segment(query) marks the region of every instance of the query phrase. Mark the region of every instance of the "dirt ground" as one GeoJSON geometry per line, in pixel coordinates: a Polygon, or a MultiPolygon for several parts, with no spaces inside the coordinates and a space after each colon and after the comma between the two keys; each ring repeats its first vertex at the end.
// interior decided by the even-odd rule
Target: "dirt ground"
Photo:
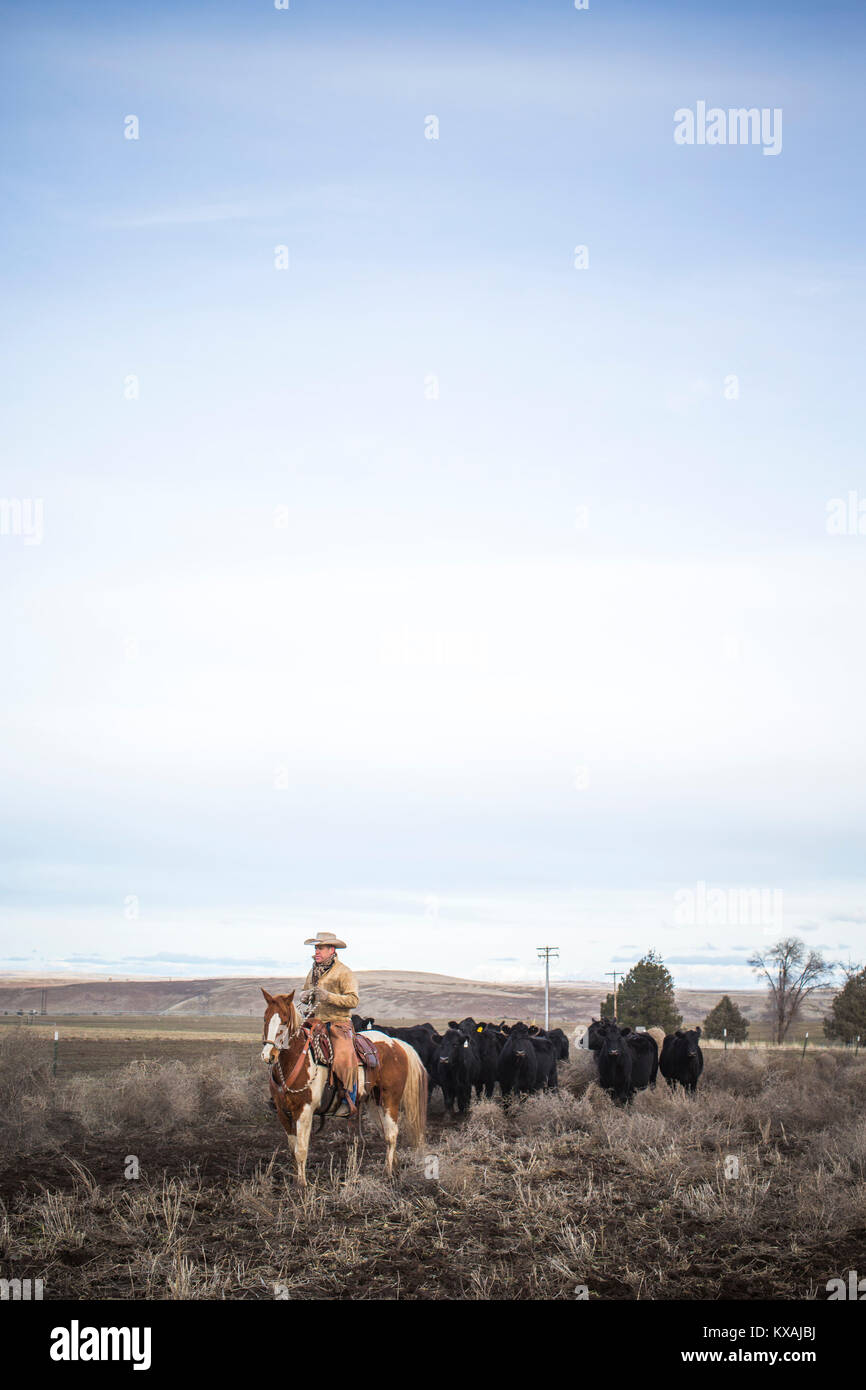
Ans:
{"type": "Polygon", "coordinates": [[[399,1147],[396,1178],[384,1179],[384,1145],[369,1114],[360,1152],[351,1143],[345,1122],[331,1119],[311,1143],[307,1190],[297,1188],[287,1144],[267,1101],[264,1068],[251,1066],[248,1044],[225,1044],[217,1056],[208,1042],[170,1040],[139,1063],[95,1040],[123,1064],[87,1070],[84,1051],[73,1073],[55,1077],[34,1052],[28,1027],[0,1032],[0,1278],[42,1278],[49,1299],[272,1299],[276,1298],[573,1299],[584,1287],[590,1299],[822,1298],[828,1280],[864,1265],[866,1227],[866,1057],[828,1051],[805,1057],[768,1050],[709,1054],[696,1099],[659,1087],[618,1108],[597,1088],[591,1054],[580,1054],[562,1067],[560,1092],[537,1095],[506,1107],[500,1097],[474,1104],[466,1116],[445,1116],[439,1094],[431,1102],[424,1148],[399,1147]]]}

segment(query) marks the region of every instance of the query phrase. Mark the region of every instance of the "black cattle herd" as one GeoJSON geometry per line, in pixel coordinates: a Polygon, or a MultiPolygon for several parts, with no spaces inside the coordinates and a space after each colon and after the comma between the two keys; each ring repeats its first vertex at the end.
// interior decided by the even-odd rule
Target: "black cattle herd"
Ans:
{"type": "MultiPolygon", "coordinates": [[[[443,1035],[429,1023],[393,1028],[377,1025],[374,1019],[353,1015],[355,1032],[374,1030],[409,1043],[419,1055],[428,1073],[428,1096],[440,1087],[447,1112],[468,1110],[474,1089],[476,1098],[493,1097],[497,1083],[504,1098],[558,1088],[557,1064],[569,1057],[569,1041],[561,1028],[546,1030],[534,1025],[479,1022],[471,1018],[450,1022],[443,1035]]],[[[700,1028],[665,1036],[660,1057],[656,1040],[648,1033],[635,1031],[604,1018],[592,1021],[583,1044],[595,1054],[600,1086],[621,1104],[631,1099],[636,1091],[655,1086],[659,1069],[672,1090],[678,1083],[693,1095],[704,1065],[699,1042],[700,1028]]]]}
{"type": "Polygon", "coordinates": [[[600,1086],[616,1100],[622,1102],[629,1100],[639,1090],[654,1087],[659,1069],[672,1090],[681,1084],[688,1094],[694,1094],[703,1068],[703,1055],[699,1043],[701,1028],[686,1031],[679,1029],[664,1037],[660,1055],[656,1039],[649,1032],[633,1030],[606,1018],[591,1022],[586,1035],[586,1046],[595,1053],[600,1086]]]}

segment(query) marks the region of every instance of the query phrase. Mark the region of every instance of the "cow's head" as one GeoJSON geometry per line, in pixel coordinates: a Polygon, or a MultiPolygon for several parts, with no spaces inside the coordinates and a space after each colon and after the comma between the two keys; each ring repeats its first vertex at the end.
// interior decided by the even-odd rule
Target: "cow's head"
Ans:
{"type": "Polygon", "coordinates": [[[438,1061],[441,1066],[452,1066],[458,1059],[460,1052],[465,1048],[469,1048],[469,1038],[458,1029],[450,1025],[438,1046],[438,1061]]]}
{"type": "Polygon", "coordinates": [[[686,1044],[686,1055],[690,1058],[697,1058],[701,1031],[700,1027],[680,1033],[686,1044]]]}
{"type": "Polygon", "coordinates": [[[531,1034],[531,1028],[521,1021],[514,1024],[510,1031],[510,1035],[514,1042],[513,1052],[516,1057],[521,1058],[525,1057],[528,1049],[531,1045],[528,1041],[531,1034]]]}
{"type": "Polygon", "coordinates": [[[616,1023],[603,1019],[598,1028],[598,1036],[601,1049],[606,1051],[608,1056],[618,1057],[622,1050],[622,1034],[616,1023]]]}
{"type": "Polygon", "coordinates": [[[585,1040],[583,1045],[589,1049],[596,1051],[601,1047],[603,1039],[604,1031],[610,1025],[608,1020],[604,1017],[600,1019],[593,1018],[586,1032],[585,1040]]]}

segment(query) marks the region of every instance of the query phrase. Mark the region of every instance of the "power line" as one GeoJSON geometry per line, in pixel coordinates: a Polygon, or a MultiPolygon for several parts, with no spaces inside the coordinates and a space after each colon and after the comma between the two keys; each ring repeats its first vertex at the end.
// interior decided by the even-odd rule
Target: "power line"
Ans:
{"type": "Polygon", "coordinates": [[[607,976],[612,976],[614,981],[613,997],[614,1019],[615,1023],[617,1020],[617,978],[624,978],[624,972],[610,971],[612,972],[605,972],[607,976]]]}
{"type": "Polygon", "coordinates": [[[559,947],[535,947],[539,960],[544,960],[545,966],[545,1032],[550,1026],[550,958],[556,959],[559,954],[559,947]]]}

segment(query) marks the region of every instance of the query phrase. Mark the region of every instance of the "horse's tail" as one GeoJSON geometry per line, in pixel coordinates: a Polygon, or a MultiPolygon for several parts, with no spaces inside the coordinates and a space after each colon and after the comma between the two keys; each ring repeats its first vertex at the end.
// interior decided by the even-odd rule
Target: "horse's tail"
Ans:
{"type": "Polygon", "coordinates": [[[408,1066],[408,1075],[401,1102],[410,1141],[414,1148],[419,1148],[425,1139],[428,1091],[428,1077],[426,1069],[417,1053],[411,1045],[405,1044],[408,1066]]]}

